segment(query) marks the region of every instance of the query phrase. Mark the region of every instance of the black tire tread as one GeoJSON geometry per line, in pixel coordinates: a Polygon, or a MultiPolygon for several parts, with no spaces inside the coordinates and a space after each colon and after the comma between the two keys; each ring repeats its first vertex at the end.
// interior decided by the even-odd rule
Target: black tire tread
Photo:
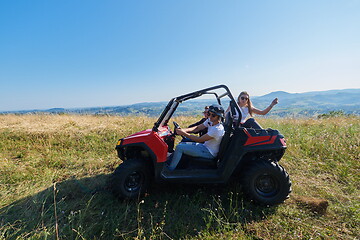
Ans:
{"type": "Polygon", "coordinates": [[[291,183],[289,175],[286,171],[281,165],[276,162],[267,161],[261,160],[263,161],[257,161],[250,164],[242,173],[241,183],[246,197],[260,204],[265,205],[274,205],[282,203],[288,198],[291,191],[291,183]],[[275,196],[267,197],[262,196],[256,193],[254,183],[256,177],[262,173],[266,173],[270,174],[276,178],[279,184],[279,189],[275,196]]]}
{"type": "Polygon", "coordinates": [[[128,159],[119,165],[111,176],[110,181],[110,186],[111,190],[116,197],[123,199],[133,199],[145,193],[150,183],[151,179],[151,175],[150,170],[145,161],[141,159],[128,159]],[[141,171],[144,176],[144,182],[139,191],[135,192],[129,192],[125,190],[124,186],[124,182],[127,176],[135,171],[141,171]]]}

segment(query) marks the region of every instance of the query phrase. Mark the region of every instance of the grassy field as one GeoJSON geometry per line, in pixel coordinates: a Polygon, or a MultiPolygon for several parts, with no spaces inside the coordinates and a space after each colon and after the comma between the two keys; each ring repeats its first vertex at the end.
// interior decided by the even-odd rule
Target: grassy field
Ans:
{"type": "MultiPolygon", "coordinates": [[[[360,225],[360,180],[360,117],[348,117],[321,119],[258,119],[263,126],[279,130],[287,138],[288,149],[280,163],[287,169],[293,184],[291,197],[283,204],[273,207],[260,207],[243,199],[239,186],[235,183],[225,187],[218,187],[171,185],[154,185],[146,196],[136,201],[120,201],[113,197],[108,188],[107,183],[109,176],[121,161],[116,157],[115,144],[119,138],[147,128],[151,128],[156,119],[143,117],[44,115],[0,115],[0,239],[263,239],[359,239],[360,225]],[[326,211],[317,209],[317,202],[328,203],[326,211]]],[[[184,126],[199,119],[179,117],[175,120],[184,126]]]]}

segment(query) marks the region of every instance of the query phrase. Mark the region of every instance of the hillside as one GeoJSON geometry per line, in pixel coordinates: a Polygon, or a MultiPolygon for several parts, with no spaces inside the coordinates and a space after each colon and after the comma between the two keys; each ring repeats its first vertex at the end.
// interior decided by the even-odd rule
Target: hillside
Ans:
{"type": "Polygon", "coordinates": [[[254,105],[263,108],[268,106],[269,102],[277,96],[279,99],[279,103],[270,114],[273,115],[287,116],[291,115],[300,116],[311,116],[313,115],[327,113],[331,111],[342,111],[348,114],[353,114],[360,115],[360,89],[347,89],[345,90],[336,90],[312,92],[300,93],[294,93],[294,94],[283,92],[275,92],[259,97],[253,98],[254,105]]]}
{"type": "MultiPolygon", "coordinates": [[[[360,89],[347,89],[343,90],[336,90],[312,92],[300,93],[289,93],[281,91],[273,92],[263,96],[252,97],[252,101],[255,107],[260,108],[266,108],[276,96],[279,100],[279,104],[270,112],[268,116],[278,116],[282,117],[287,116],[295,117],[310,116],[314,116],[332,111],[342,111],[346,114],[351,114],[360,115],[360,89]]],[[[106,107],[78,108],[70,109],[56,108],[45,110],[29,110],[9,112],[2,112],[3,114],[10,113],[20,114],[39,113],[44,113],[59,114],[63,113],[74,114],[104,114],[125,116],[132,115],[158,116],[166,106],[167,102],[146,102],[129,105],[106,107]]],[[[209,100],[203,99],[201,100],[193,100],[185,102],[178,107],[177,115],[200,115],[205,105],[209,105],[215,103],[214,99],[209,100]]],[[[228,106],[228,100],[225,99],[222,104],[226,107],[228,106]]]]}
{"type": "MultiPolygon", "coordinates": [[[[146,128],[151,128],[156,119],[144,116],[134,117],[104,116],[49,115],[0,115],[0,239],[206,239],[357,239],[360,231],[359,199],[360,165],[360,117],[350,117],[319,119],[258,119],[261,125],[277,129],[286,137],[288,148],[280,163],[288,171],[293,184],[291,197],[282,204],[272,207],[263,207],[255,205],[244,198],[237,180],[226,186],[210,186],[153,184],[148,194],[135,201],[120,201],[110,193],[107,183],[110,175],[121,162],[116,156],[115,145],[118,139],[146,128]],[[328,204],[327,208],[318,208],[319,202],[328,204]]],[[[175,121],[184,126],[199,119],[194,117],[177,117],[175,121]]]]}

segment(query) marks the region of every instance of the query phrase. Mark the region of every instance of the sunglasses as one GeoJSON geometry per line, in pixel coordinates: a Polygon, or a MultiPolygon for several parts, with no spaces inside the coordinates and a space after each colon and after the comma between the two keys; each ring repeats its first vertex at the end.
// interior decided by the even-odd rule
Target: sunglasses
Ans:
{"type": "Polygon", "coordinates": [[[241,100],[248,100],[248,98],[246,97],[241,97],[241,100]]]}

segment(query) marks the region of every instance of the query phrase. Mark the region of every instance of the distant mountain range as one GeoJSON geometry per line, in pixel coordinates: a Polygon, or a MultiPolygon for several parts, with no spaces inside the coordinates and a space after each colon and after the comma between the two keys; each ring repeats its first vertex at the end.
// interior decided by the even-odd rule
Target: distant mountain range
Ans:
{"type": "MultiPolygon", "coordinates": [[[[262,96],[251,97],[254,106],[260,109],[266,108],[276,96],[280,101],[267,116],[288,116],[292,117],[309,116],[315,116],[321,114],[325,114],[331,111],[341,111],[346,114],[360,115],[360,89],[346,89],[342,90],[334,90],[299,93],[289,93],[282,91],[273,92],[262,96]]],[[[106,107],[78,108],[67,109],[63,108],[55,108],[44,110],[34,110],[14,111],[0,112],[0,114],[33,114],[37,113],[50,114],[85,114],[118,115],[122,116],[131,115],[135,115],[158,116],[166,106],[167,102],[146,102],[129,105],[106,107]]],[[[176,112],[177,115],[200,115],[203,110],[204,106],[215,103],[214,99],[204,99],[198,100],[194,99],[180,104],[176,112]]],[[[224,108],[227,108],[229,102],[223,102],[224,108]]]]}
{"type": "Polygon", "coordinates": [[[276,97],[279,99],[279,103],[270,113],[270,115],[289,116],[287,115],[300,116],[309,116],[327,113],[331,111],[341,111],[347,114],[351,114],[360,115],[360,89],[346,89],[342,90],[336,90],[322,91],[299,93],[289,93],[281,91],[277,92],[273,92],[263,96],[253,98],[254,107],[255,106],[261,109],[267,107],[270,102],[276,97]]]}

